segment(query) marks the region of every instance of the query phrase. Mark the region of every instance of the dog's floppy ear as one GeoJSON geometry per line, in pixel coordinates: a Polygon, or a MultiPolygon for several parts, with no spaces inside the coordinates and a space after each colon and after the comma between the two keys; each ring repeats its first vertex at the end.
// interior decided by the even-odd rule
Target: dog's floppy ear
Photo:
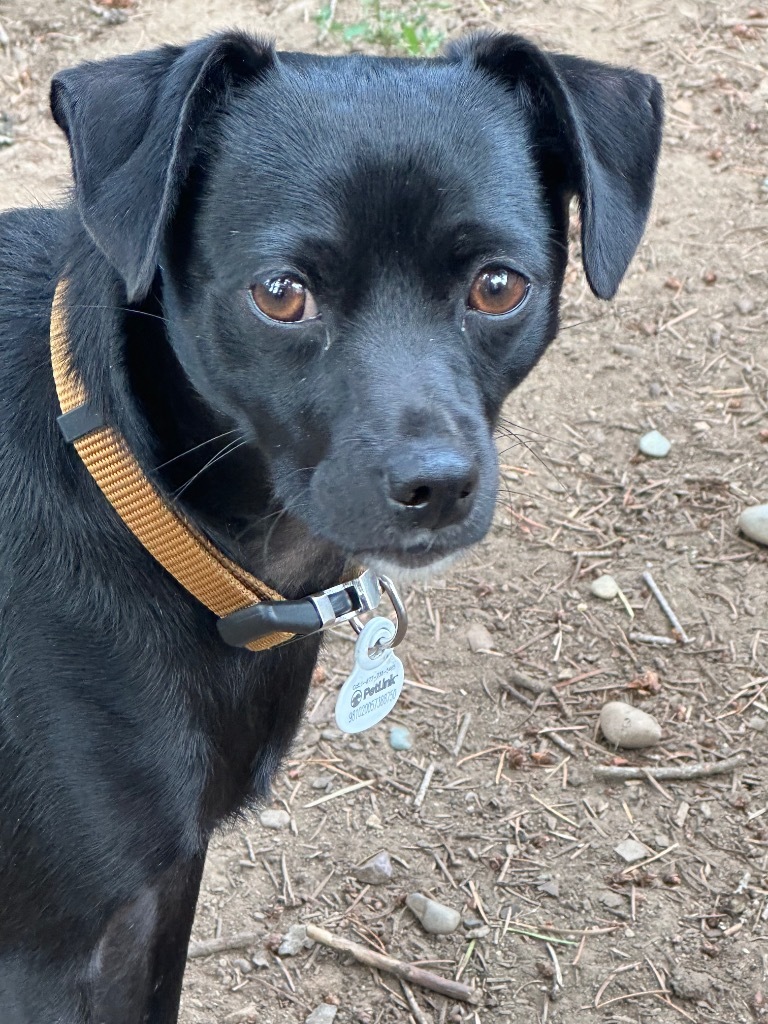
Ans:
{"type": "Polygon", "coordinates": [[[234,84],[260,76],[275,61],[272,49],[246,35],[233,32],[213,36],[184,48],[166,47],[96,63],[86,63],[56,75],[51,86],[51,108],[57,124],[65,132],[71,149],[77,203],[83,223],[100,249],[124,279],[130,301],[144,296],[151,286],[164,233],[200,143],[201,126],[234,84]]]}
{"type": "Polygon", "coordinates": [[[662,88],[655,78],[629,69],[614,67],[570,56],[545,54],[527,40],[514,35],[479,35],[455,45],[448,50],[448,58],[469,60],[515,90],[523,90],[526,106],[536,121],[535,142],[545,175],[558,177],[564,190],[578,196],[581,210],[583,258],[588,281],[597,297],[612,298],[639,243],[649,213],[660,146],[663,118],[662,88]]]}

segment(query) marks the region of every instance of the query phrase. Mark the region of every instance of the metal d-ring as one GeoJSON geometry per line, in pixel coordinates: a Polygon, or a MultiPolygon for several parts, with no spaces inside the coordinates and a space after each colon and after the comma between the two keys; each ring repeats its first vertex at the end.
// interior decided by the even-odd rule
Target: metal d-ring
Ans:
{"type": "MultiPolygon", "coordinates": [[[[387,648],[393,648],[399,645],[404,638],[407,631],[408,621],[406,607],[394,583],[388,576],[378,576],[378,581],[383,591],[387,594],[395,611],[397,624],[395,633],[391,640],[385,643],[378,643],[376,647],[387,648]]],[[[356,633],[360,634],[364,625],[358,616],[353,616],[349,621],[356,633]]]]}

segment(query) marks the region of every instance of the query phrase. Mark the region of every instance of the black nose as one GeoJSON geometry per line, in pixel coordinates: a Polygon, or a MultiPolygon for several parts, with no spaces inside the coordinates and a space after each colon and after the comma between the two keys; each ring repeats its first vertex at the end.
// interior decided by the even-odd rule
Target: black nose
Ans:
{"type": "Polygon", "coordinates": [[[435,529],[459,523],[467,517],[473,504],[479,473],[477,461],[471,456],[449,447],[437,447],[426,444],[408,448],[390,462],[387,479],[389,501],[395,508],[397,517],[402,524],[420,528],[435,529]]]}

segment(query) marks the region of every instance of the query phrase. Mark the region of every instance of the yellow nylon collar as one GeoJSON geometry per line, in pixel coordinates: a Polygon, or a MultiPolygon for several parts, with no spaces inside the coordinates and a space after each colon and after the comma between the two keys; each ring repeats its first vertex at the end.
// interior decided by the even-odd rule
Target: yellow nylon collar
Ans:
{"type": "MultiPolygon", "coordinates": [[[[280,601],[282,597],[224,555],[154,488],[129,450],[123,438],[112,428],[96,421],[91,429],[76,433],[72,441],[87,470],[126,526],[157,561],[190,593],[219,618],[263,601],[280,601]]],[[[62,414],[80,414],[81,425],[88,427],[88,396],[71,363],[65,315],[66,281],[57,286],[52,308],[50,334],[52,369],[62,414]]],[[[248,650],[259,651],[269,649],[292,638],[293,634],[275,632],[248,643],[248,650]]]]}

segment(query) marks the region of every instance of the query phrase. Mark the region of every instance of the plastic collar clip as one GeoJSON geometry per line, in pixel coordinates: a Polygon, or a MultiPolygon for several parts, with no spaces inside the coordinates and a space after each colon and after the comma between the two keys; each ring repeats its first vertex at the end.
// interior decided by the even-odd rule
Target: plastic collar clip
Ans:
{"type": "Polygon", "coordinates": [[[264,601],[234,612],[218,620],[217,627],[221,638],[231,646],[242,647],[268,634],[275,632],[306,635],[356,619],[359,614],[375,609],[381,603],[382,591],[377,574],[372,570],[366,570],[362,575],[350,581],[298,600],[264,601]]]}

